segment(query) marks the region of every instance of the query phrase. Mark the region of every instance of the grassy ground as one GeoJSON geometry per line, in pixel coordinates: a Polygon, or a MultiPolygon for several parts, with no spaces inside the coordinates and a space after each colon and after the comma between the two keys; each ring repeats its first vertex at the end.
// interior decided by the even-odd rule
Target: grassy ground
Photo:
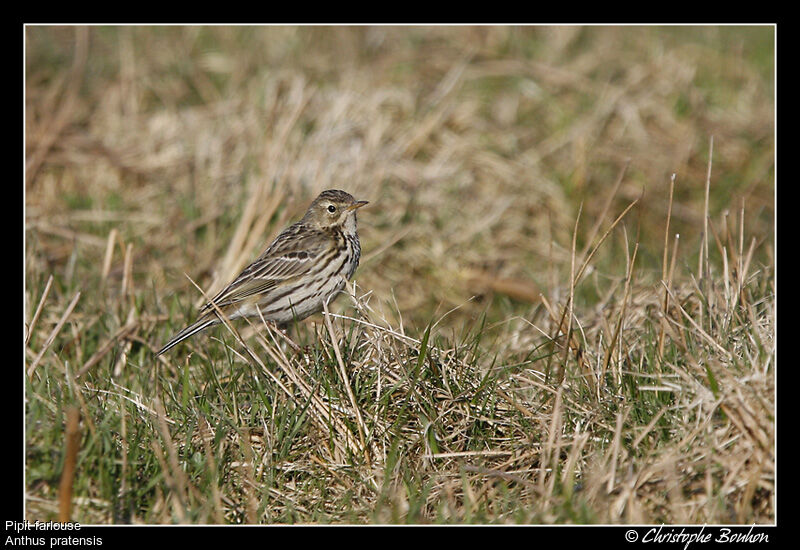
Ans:
{"type": "Polygon", "coordinates": [[[91,27],[28,27],[26,35],[26,131],[24,335],[27,520],[70,517],[83,523],[768,523],[775,522],[774,30],[769,27],[376,27],[91,27]],[[336,187],[371,202],[358,218],[364,255],[353,286],[332,305],[330,316],[315,315],[287,333],[306,350],[299,355],[261,324],[234,323],[242,341],[224,326],[189,340],[158,360],[152,355],[170,335],[192,320],[202,297],[189,278],[211,294],[251,261],[282,228],[299,218],[315,194],[336,187]]]}

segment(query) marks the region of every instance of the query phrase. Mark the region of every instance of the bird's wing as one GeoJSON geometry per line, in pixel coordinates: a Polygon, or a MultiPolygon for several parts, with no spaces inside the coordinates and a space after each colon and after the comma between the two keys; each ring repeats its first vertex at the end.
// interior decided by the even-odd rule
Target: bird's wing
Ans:
{"type": "MultiPolygon", "coordinates": [[[[211,301],[219,307],[227,306],[268,291],[305,274],[314,266],[319,256],[325,252],[327,240],[320,238],[319,232],[302,230],[297,223],[282,232],[264,253],[251,264],[230,284],[216,295],[211,301]]],[[[210,302],[202,307],[200,311],[209,310],[212,306],[210,302]]]]}

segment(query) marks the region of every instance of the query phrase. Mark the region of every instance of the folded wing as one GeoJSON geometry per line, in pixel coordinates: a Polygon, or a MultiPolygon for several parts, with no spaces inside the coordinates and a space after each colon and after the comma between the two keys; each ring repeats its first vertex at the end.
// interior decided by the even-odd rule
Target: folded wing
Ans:
{"type": "MultiPolygon", "coordinates": [[[[217,294],[211,301],[221,308],[244,301],[253,296],[264,294],[271,290],[292,282],[308,273],[314,266],[319,255],[324,253],[327,241],[316,232],[306,230],[298,232],[299,226],[295,224],[282,232],[265,252],[251,264],[229,285],[217,294]]],[[[201,312],[212,309],[212,305],[210,301],[201,308],[201,312]]]]}

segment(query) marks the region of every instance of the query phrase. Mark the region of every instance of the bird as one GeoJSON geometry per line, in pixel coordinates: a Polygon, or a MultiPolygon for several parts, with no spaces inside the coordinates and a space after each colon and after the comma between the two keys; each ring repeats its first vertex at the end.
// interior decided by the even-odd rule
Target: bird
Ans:
{"type": "Polygon", "coordinates": [[[357,231],[357,210],[369,202],[356,199],[347,192],[336,189],[322,191],[310,205],[302,219],[282,231],[260,256],[249,265],[229,284],[200,309],[197,320],[174,335],[155,355],[160,356],[187,338],[221,322],[217,308],[229,319],[262,317],[278,326],[284,326],[293,321],[298,321],[322,310],[324,305],[344,288],[346,279],[351,279],[359,263],[361,248],[357,231]]]}

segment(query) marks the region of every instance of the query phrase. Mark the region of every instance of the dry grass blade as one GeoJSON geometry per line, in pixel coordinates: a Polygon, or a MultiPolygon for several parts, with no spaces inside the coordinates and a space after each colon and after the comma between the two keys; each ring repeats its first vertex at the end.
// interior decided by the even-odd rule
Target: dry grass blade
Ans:
{"type": "Polygon", "coordinates": [[[616,226],[625,216],[630,210],[634,206],[639,202],[638,197],[628,205],[617,217],[608,228],[586,258],[583,261],[579,270],[572,279],[572,285],[577,287],[577,285],[591,261],[591,260],[600,247],[616,226]]]}
{"type": "Polygon", "coordinates": [[[244,491],[246,518],[248,524],[258,524],[258,503],[255,493],[258,486],[254,476],[255,462],[256,458],[249,440],[249,433],[244,430],[239,432],[237,437],[244,459],[240,467],[244,474],[245,482],[243,483],[244,491]]]}
{"type": "Polygon", "coordinates": [[[53,274],[49,276],[36,310],[28,326],[24,344],[26,348],[30,341],[31,336],[36,328],[36,324],[41,313],[45,302],[50,291],[53,281],[53,274]]]}
{"type": "Polygon", "coordinates": [[[82,293],[77,292],[67,307],[59,320],[47,338],[42,348],[27,370],[27,375],[30,380],[33,377],[34,371],[42,359],[45,353],[52,344],[75,307],[82,293]]]}
{"type": "Polygon", "coordinates": [[[698,259],[698,269],[697,276],[698,280],[702,280],[706,273],[703,269],[707,269],[708,263],[708,233],[709,211],[709,205],[710,189],[713,155],[714,135],[709,137],[709,148],[705,186],[703,216],[703,230],[700,253],[698,259]]]}
{"type": "Polygon", "coordinates": [[[355,415],[358,428],[358,432],[361,443],[361,446],[365,453],[365,459],[369,465],[370,461],[368,450],[365,439],[365,431],[366,431],[359,407],[352,390],[342,356],[339,348],[337,335],[334,331],[330,318],[327,302],[323,302],[323,306],[325,322],[329,333],[342,380],[355,415]]]}
{"type": "Polygon", "coordinates": [[[625,420],[631,409],[629,408],[623,411],[619,411],[616,416],[616,425],[613,434],[613,439],[608,451],[606,458],[608,477],[606,488],[606,493],[611,493],[615,485],[615,479],[618,461],[620,460],[621,449],[620,448],[623,429],[625,420]]]}
{"type": "Polygon", "coordinates": [[[212,484],[212,499],[214,519],[217,524],[224,524],[223,508],[219,486],[219,481],[217,473],[216,460],[214,456],[214,451],[211,447],[210,440],[212,438],[206,418],[201,418],[198,424],[200,435],[206,456],[209,462],[209,474],[213,477],[212,484]]]}
{"type": "Polygon", "coordinates": [[[105,342],[100,346],[97,350],[84,364],[76,373],[74,377],[79,378],[100,362],[114,347],[118,342],[128,337],[138,329],[140,323],[136,320],[132,319],[121,327],[105,342]]]}
{"type": "MultiPolygon", "coordinates": [[[[632,287],[633,270],[639,246],[637,241],[633,251],[632,256],[629,260],[628,272],[626,277],[622,300],[619,315],[612,338],[610,340],[609,345],[606,351],[600,376],[601,385],[605,379],[605,375],[611,362],[614,352],[621,343],[623,325],[632,287]]],[[[598,392],[597,397],[601,397],[598,392]]]]}
{"type": "Polygon", "coordinates": [[[110,270],[113,258],[113,254],[115,243],[118,237],[118,232],[116,228],[112,228],[108,236],[101,275],[101,280],[102,284],[105,284],[110,270]]]}
{"type": "Polygon", "coordinates": [[[551,460],[557,459],[559,454],[562,425],[562,412],[563,386],[560,386],[556,392],[547,430],[547,439],[541,454],[538,481],[538,489],[540,494],[545,495],[552,496],[553,486],[556,476],[554,475],[555,469],[550,466],[551,460]],[[545,480],[549,469],[553,469],[553,474],[549,476],[550,481],[545,491],[545,480]]]}
{"type": "MultiPolygon", "coordinates": [[[[668,269],[668,254],[669,232],[669,226],[672,214],[675,177],[674,173],[670,179],[670,185],[667,215],[665,226],[663,255],[662,264],[662,279],[665,283],[667,289],[671,282],[671,275],[672,269],[668,269]]],[[[659,357],[663,357],[663,353],[665,338],[666,322],[665,320],[668,313],[668,293],[665,289],[664,294],[662,312],[663,317],[662,320],[658,343],[658,351],[659,357]]],[[[677,236],[676,234],[675,246],[677,249],[677,236]]],[[[675,255],[673,253],[673,264],[674,266],[675,255]]]]}
{"type": "Polygon", "coordinates": [[[125,249],[123,272],[123,275],[121,285],[121,294],[129,298],[131,308],[133,309],[134,290],[133,285],[133,244],[129,242],[125,249]]]}
{"type": "Polygon", "coordinates": [[[632,443],[631,447],[635,449],[639,446],[646,436],[651,432],[655,425],[668,409],[668,406],[665,406],[656,414],[652,418],[632,443]]]}
{"type": "MultiPolygon", "coordinates": [[[[575,280],[575,262],[577,231],[583,204],[581,204],[578,210],[572,234],[572,245],[570,259],[570,279],[569,294],[567,300],[567,304],[563,307],[560,320],[550,336],[550,341],[553,346],[559,333],[565,334],[565,342],[562,360],[555,374],[557,385],[563,381],[565,374],[565,367],[567,363],[567,355],[572,344],[572,322],[573,318],[572,311],[574,300],[575,280]],[[566,319],[567,325],[565,330],[563,326],[566,319]]],[[[548,381],[550,378],[550,369],[553,355],[548,358],[546,370],[548,381]]],[[[576,345],[574,349],[577,351],[580,345],[576,345]]]]}
{"type": "Polygon", "coordinates": [[[703,330],[695,320],[686,311],[681,304],[677,302],[671,290],[667,287],[666,282],[662,281],[662,284],[667,291],[678,308],[683,315],[703,338],[707,343],[713,347],[728,359],[732,358],[732,354],[713,339],[707,332],[703,330]]]}
{"type": "Polygon", "coordinates": [[[73,484],[81,435],[79,427],[80,419],[80,413],[78,407],[72,406],[66,410],[66,421],[64,455],[64,464],[61,476],[59,491],[59,521],[65,523],[71,521],[72,493],[73,484]]]}
{"type": "MultiPolygon", "coordinates": [[[[186,508],[188,504],[188,481],[184,472],[180,465],[178,452],[168,427],[166,413],[159,398],[154,399],[154,408],[157,414],[158,426],[162,441],[162,446],[158,448],[158,452],[168,486],[170,490],[174,513],[180,523],[186,523],[186,508]],[[164,461],[162,448],[166,448],[168,461],[164,461]]],[[[155,439],[152,444],[156,445],[155,439]]]]}
{"type": "Polygon", "coordinates": [[[614,200],[618,193],[629,165],[631,161],[627,160],[623,165],[620,171],[616,181],[612,189],[607,195],[605,202],[597,218],[595,223],[587,235],[586,243],[580,254],[581,259],[586,257],[587,253],[595,238],[614,200]]]}

